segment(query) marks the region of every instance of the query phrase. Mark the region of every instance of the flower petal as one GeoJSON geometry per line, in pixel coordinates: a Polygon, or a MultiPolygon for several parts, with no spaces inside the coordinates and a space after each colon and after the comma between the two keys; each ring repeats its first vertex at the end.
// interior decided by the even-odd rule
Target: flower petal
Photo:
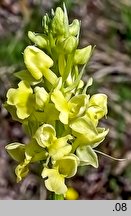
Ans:
{"type": "Polygon", "coordinates": [[[47,181],[46,179],[45,181],[45,185],[48,190],[51,191],[55,192],[57,194],[65,194],[65,193],[67,190],[67,188],[65,184],[65,180],[63,175],[60,175],[57,169],[52,169],[44,168],[42,172],[42,177],[44,178],[48,177],[47,181]]]}
{"type": "Polygon", "coordinates": [[[82,115],[85,111],[87,107],[87,104],[89,100],[89,97],[85,94],[80,94],[82,95],[78,95],[71,98],[68,104],[69,106],[69,111],[70,109],[69,116],[71,118],[78,117],[82,115]]]}
{"type": "Polygon", "coordinates": [[[80,117],[70,122],[70,127],[71,127],[73,131],[77,132],[79,134],[87,134],[89,136],[93,136],[97,135],[97,131],[93,123],[90,118],[86,116],[87,117],[80,117]]]}
{"type": "Polygon", "coordinates": [[[69,154],[71,155],[65,156],[61,159],[55,162],[57,163],[54,165],[58,166],[59,173],[63,175],[67,178],[69,178],[75,175],[77,171],[77,167],[79,162],[78,156],[77,158],[74,154],[69,154]]]}
{"type": "Polygon", "coordinates": [[[10,88],[7,93],[7,104],[12,105],[16,104],[15,103],[14,100],[15,102],[16,89],[12,88],[10,88]]]}
{"type": "Polygon", "coordinates": [[[78,146],[89,145],[91,145],[92,148],[94,148],[98,146],[105,138],[105,137],[109,131],[107,128],[105,131],[105,128],[100,128],[102,129],[97,129],[97,133],[94,137],[94,134],[92,137],[92,134],[77,134],[77,139],[76,137],[75,141],[72,146],[72,152],[74,152],[78,146]]]}
{"type": "Polygon", "coordinates": [[[60,111],[60,115],[59,117],[62,123],[64,124],[68,124],[68,111],[69,113],[68,107],[68,103],[65,98],[61,91],[59,90],[54,90],[54,91],[51,96],[51,99],[53,103],[54,103],[57,110],[60,111]]]}
{"type": "Polygon", "coordinates": [[[24,160],[25,156],[25,145],[17,142],[12,143],[10,144],[5,147],[10,156],[15,160],[19,162],[22,162],[24,160]]]}
{"type": "Polygon", "coordinates": [[[28,166],[30,162],[30,160],[26,160],[25,158],[24,162],[21,163],[16,167],[15,172],[17,176],[17,182],[21,181],[22,179],[23,178],[27,175],[29,171],[28,166]]]}
{"type": "Polygon", "coordinates": [[[50,146],[53,141],[54,141],[56,134],[54,127],[48,124],[43,124],[42,126],[38,128],[34,136],[34,140],[35,138],[36,140],[40,146],[45,148],[46,147],[50,146]]]}
{"type": "Polygon", "coordinates": [[[49,155],[52,155],[50,156],[54,159],[52,160],[57,160],[63,157],[64,156],[69,154],[72,148],[70,144],[69,144],[66,142],[70,139],[72,139],[72,136],[71,135],[67,135],[67,136],[56,139],[52,145],[48,148],[49,152],[49,155]]]}

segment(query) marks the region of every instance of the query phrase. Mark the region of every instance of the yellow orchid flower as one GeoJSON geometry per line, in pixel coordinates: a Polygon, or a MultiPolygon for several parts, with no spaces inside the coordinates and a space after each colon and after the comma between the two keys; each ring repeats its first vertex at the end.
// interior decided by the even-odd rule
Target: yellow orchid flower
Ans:
{"type": "Polygon", "coordinates": [[[58,111],[60,112],[59,117],[60,121],[64,124],[68,124],[69,120],[70,119],[78,117],[84,114],[85,110],[86,112],[89,97],[85,94],[77,95],[73,97],[68,101],[66,99],[60,90],[55,89],[51,96],[51,99],[55,106],[58,111]]]}
{"type": "Polygon", "coordinates": [[[72,139],[72,137],[71,135],[67,135],[63,137],[58,138],[57,139],[55,130],[53,126],[48,124],[44,124],[40,127],[39,127],[34,136],[34,138],[41,147],[46,148],[48,149],[48,153],[49,155],[52,159],[52,161],[55,161],[70,153],[72,148],[71,146],[67,141],[72,139]]]}
{"type": "Polygon", "coordinates": [[[61,159],[56,161],[56,162],[53,167],[53,168],[50,169],[45,167],[42,172],[42,177],[44,178],[48,177],[46,181],[45,179],[45,184],[48,190],[55,192],[57,194],[65,194],[65,193],[67,190],[67,186],[65,184],[65,178],[69,178],[75,175],[77,171],[77,168],[79,161],[78,157],[73,154],[69,154],[71,155],[65,156],[61,159]]]}
{"type": "Polygon", "coordinates": [[[7,95],[7,104],[13,106],[17,107],[16,108],[16,113],[18,117],[18,118],[23,119],[24,119],[30,116],[31,113],[33,109],[33,108],[34,107],[29,105],[32,104],[33,100],[33,91],[29,84],[25,81],[21,81],[18,85],[18,87],[17,89],[11,88],[8,90],[7,95]]]}
{"type": "Polygon", "coordinates": [[[96,122],[97,125],[98,121],[98,120],[107,115],[107,96],[104,94],[102,94],[98,93],[100,94],[96,94],[91,97],[89,101],[87,112],[91,119],[95,122],[96,122]]]}
{"type": "Polygon", "coordinates": [[[28,70],[35,79],[38,80],[42,78],[43,75],[52,85],[56,85],[55,84],[57,80],[57,77],[49,68],[53,66],[53,60],[46,54],[41,50],[38,48],[34,46],[27,46],[25,50],[24,51],[24,61],[26,66],[28,70]]]}

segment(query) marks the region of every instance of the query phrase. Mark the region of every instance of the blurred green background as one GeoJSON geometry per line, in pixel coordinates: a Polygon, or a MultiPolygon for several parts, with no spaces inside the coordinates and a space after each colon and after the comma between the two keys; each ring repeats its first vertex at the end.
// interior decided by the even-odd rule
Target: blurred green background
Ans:
{"type": "Polygon", "coordinates": [[[16,0],[1,0],[0,3],[0,168],[0,199],[46,199],[46,191],[40,179],[37,175],[37,167],[32,169],[32,171],[25,180],[17,185],[14,170],[16,165],[7,154],[4,148],[7,143],[15,141],[25,142],[27,138],[23,132],[20,124],[13,121],[2,105],[6,99],[5,95],[9,87],[16,85],[18,81],[13,75],[13,73],[23,68],[23,50],[30,42],[27,36],[28,30],[38,32],[42,32],[41,22],[43,15],[51,9],[61,5],[65,2],[69,15],[70,21],[75,18],[81,19],[81,47],[90,44],[96,46],[93,56],[85,72],[84,81],[86,82],[89,77],[93,77],[94,81],[93,85],[89,90],[90,94],[101,92],[108,95],[108,118],[101,123],[110,130],[110,131],[105,141],[100,145],[99,149],[104,152],[116,158],[126,158],[127,160],[120,162],[112,160],[103,156],[99,155],[99,161],[100,167],[96,169],[89,166],[79,169],[77,175],[67,182],[68,186],[72,187],[77,191],[79,195],[78,199],[131,199],[131,0],[80,0],[82,1],[74,0],[44,0],[16,0]]]}

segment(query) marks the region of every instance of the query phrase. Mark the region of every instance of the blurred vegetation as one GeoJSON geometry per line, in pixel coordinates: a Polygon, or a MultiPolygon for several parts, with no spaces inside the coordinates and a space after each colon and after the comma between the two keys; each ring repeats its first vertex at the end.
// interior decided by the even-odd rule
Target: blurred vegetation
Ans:
{"type": "MultiPolygon", "coordinates": [[[[100,166],[98,170],[90,167],[80,169],[77,176],[73,180],[69,182],[69,185],[74,187],[79,193],[79,199],[131,199],[131,146],[130,142],[131,138],[131,0],[84,0],[80,1],[66,0],[34,1],[3,1],[0,1],[0,94],[1,104],[5,99],[5,94],[8,88],[14,84],[15,80],[12,76],[14,72],[24,67],[22,53],[25,47],[30,43],[27,34],[28,30],[38,32],[42,32],[41,22],[42,16],[52,8],[55,8],[65,3],[69,12],[70,19],[77,18],[81,20],[81,46],[88,44],[97,45],[94,54],[86,71],[84,80],[86,82],[89,77],[93,77],[94,81],[92,88],[90,88],[90,93],[99,92],[107,93],[109,99],[108,103],[109,111],[108,118],[101,123],[109,128],[110,132],[105,142],[100,145],[100,150],[108,154],[118,158],[129,158],[129,160],[122,162],[115,162],[100,156],[100,166]]],[[[9,115],[5,112],[1,106],[1,112],[0,117],[1,121],[0,132],[4,121],[5,131],[0,139],[3,146],[7,144],[8,140],[21,140],[25,139],[20,127],[14,121],[13,124],[9,115]]],[[[25,182],[16,188],[22,195],[21,188],[26,187],[25,182]]],[[[17,196],[13,199],[24,198],[24,195],[17,196]]],[[[31,200],[32,193],[25,198],[31,200]]],[[[15,180],[10,180],[12,185],[15,185],[15,180]]],[[[14,167],[10,167],[10,172],[13,172],[14,167]]],[[[8,156],[4,156],[7,161],[9,160],[8,156]]],[[[9,166],[9,162],[7,162],[6,166],[9,166]]],[[[2,174],[0,172],[0,179],[2,174]]],[[[0,156],[3,157],[1,152],[0,156]]],[[[1,180],[0,185],[1,188],[1,180]]]]}

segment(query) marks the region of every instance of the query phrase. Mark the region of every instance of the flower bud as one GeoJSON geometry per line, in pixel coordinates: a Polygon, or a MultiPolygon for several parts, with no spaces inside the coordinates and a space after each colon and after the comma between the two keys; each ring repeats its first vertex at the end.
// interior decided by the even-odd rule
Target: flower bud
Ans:
{"type": "Polygon", "coordinates": [[[75,53],[74,59],[74,63],[77,64],[86,64],[88,61],[91,55],[92,50],[92,46],[90,45],[86,47],[81,49],[77,49],[75,53]]]}
{"type": "Polygon", "coordinates": [[[44,148],[45,148],[51,145],[51,144],[56,138],[56,132],[53,126],[49,124],[44,124],[38,128],[34,136],[34,139],[37,141],[38,145],[44,148]]]}
{"type": "Polygon", "coordinates": [[[29,30],[28,35],[29,39],[33,42],[39,47],[41,48],[45,48],[47,45],[47,40],[45,36],[45,35],[40,34],[36,34],[30,31],[29,30]]]}
{"type": "Polygon", "coordinates": [[[36,86],[34,90],[35,94],[36,109],[37,109],[42,111],[44,108],[45,104],[48,100],[49,96],[45,89],[42,87],[36,86]]]}
{"type": "Polygon", "coordinates": [[[66,191],[65,196],[66,200],[77,200],[79,196],[78,192],[74,189],[74,188],[70,187],[67,189],[67,193],[66,191]]]}
{"type": "Polygon", "coordinates": [[[64,20],[64,18],[65,20],[63,11],[60,7],[56,7],[58,8],[56,9],[54,17],[52,21],[52,30],[53,34],[54,34],[58,35],[56,34],[63,35],[64,34],[66,30],[65,31],[64,23],[65,25],[64,20]]]}
{"type": "Polygon", "coordinates": [[[77,45],[77,41],[76,37],[72,36],[71,36],[67,38],[66,38],[63,43],[63,48],[64,52],[68,54],[72,52],[72,51],[76,49],[77,45]]]}
{"type": "Polygon", "coordinates": [[[63,44],[65,40],[65,37],[61,36],[62,37],[58,37],[55,42],[56,50],[57,53],[63,53],[63,44]]]}
{"type": "Polygon", "coordinates": [[[69,31],[70,35],[75,36],[79,33],[80,27],[80,22],[76,19],[72,20],[74,21],[69,25],[69,31]]]}

